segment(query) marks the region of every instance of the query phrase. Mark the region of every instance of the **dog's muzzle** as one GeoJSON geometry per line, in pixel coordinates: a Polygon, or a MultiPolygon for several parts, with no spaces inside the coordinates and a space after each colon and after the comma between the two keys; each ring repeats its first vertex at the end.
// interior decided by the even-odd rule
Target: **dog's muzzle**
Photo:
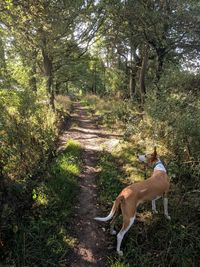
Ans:
{"type": "Polygon", "coordinates": [[[139,155],[138,157],[140,161],[145,162],[146,164],[146,159],[145,155],[139,155]]]}

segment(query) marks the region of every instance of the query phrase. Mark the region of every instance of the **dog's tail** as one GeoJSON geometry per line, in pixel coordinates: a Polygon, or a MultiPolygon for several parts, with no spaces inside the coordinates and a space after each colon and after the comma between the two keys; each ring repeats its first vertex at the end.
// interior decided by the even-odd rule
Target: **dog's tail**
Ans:
{"type": "Polygon", "coordinates": [[[95,217],[94,219],[99,221],[103,221],[105,222],[111,219],[114,215],[118,209],[120,204],[124,199],[124,196],[118,196],[115,201],[109,214],[107,217],[95,217]]]}

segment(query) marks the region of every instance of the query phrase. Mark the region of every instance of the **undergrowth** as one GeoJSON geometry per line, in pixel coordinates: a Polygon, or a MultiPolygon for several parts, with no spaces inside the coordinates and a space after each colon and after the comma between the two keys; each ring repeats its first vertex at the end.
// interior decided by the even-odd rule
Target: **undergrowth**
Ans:
{"type": "Polygon", "coordinates": [[[29,90],[18,91],[2,89],[0,87],[0,182],[2,183],[6,180],[11,180],[26,179],[38,173],[43,171],[48,163],[49,158],[54,156],[54,153],[56,149],[56,141],[58,137],[58,133],[60,128],[60,123],[66,118],[66,114],[69,114],[71,107],[71,102],[68,96],[56,96],[56,112],[53,112],[48,103],[45,96],[37,95],[33,92],[29,90]]]}
{"type": "Polygon", "coordinates": [[[9,225],[4,225],[4,234],[7,239],[4,239],[6,250],[10,253],[4,256],[4,266],[15,266],[19,267],[26,266],[32,267],[39,266],[66,266],[66,255],[73,246],[76,240],[69,234],[69,226],[78,189],[77,180],[77,176],[81,171],[82,159],[82,151],[80,145],[73,140],[69,140],[66,145],[64,152],[55,159],[49,167],[49,169],[38,181],[32,181],[32,191],[29,190],[31,206],[29,210],[24,210],[18,217],[12,218],[12,214],[7,213],[9,206],[4,207],[4,215],[11,217],[9,225]]]}
{"type": "MultiPolygon", "coordinates": [[[[158,208],[160,212],[158,215],[152,215],[150,202],[139,206],[136,222],[126,235],[122,243],[122,248],[124,251],[124,257],[120,258],[113,253],[113,257],[109,258],[108,266],[113,267],[177,267],[193,267],[200,266],[199,253],[200,245],[200,231],[198,218],[199,208],[199,202],[198,157],[196,159],[198,164],[195,164],[195,146],[191,141],[194,135],[190,139],[191,127],[187,127],[187,134],[183,126],[185,119],[190,122],[190,113],[181,119],[181,123],[177,124],[173,117],[163,117],[165,110],[160,108],[160,113],[155,116],[153,108],[149,108],[150,100],[143,114],[140,114],[138,109],[129,103],[122,103],[116,99],[100,99],[96,96],[87,96],[84,103],[93,109],[98,116],[100,116],[99,123],[103,124],[113,130],[124,129],[124,141],[116,150],[111,153],[104,151],[100,159],[99,164],[101,171],[99,179],[99,196],[100,202],[106,214],[110,211],[112,203],[123,187],[132,182],[138,181],[147,178],[151,174],[152,170],[147,170],[138,163],[136,155],[142,152],[150,152],[155,141],[158,147],[158,150],[165,162],[171,179],[171,188],[169,196],[169,211],[172,219],[171,222],[167,221],[163,215],[163,207],[161,199],[157,201],[158,208]],[[184,161],[188,161],[188,166],[186,166],[184,161]],[[158,120],[155,126],[155,119],[158,120]],[[154,130],[156,126],[156,134],[154,130]]],[[[176,108],[176,114],[181,113],[181,109],[178,102],[176,108]]],[[[121,226],[121,221],[119,220],[117,226],[117,231],[119,231],[121,226]]],[[[168,112],[173,116],[173,109],[168,112]]],[[[115,238],[112,242],[116,242],[115,238]]]]}
{"type": "MultiPolygon", "coordinates": [[[[163,214],[163,210],[162,201],[157,201],[158,208],[160,212],[158,215],[152,215],[150,203],[146,203],[138,208],[138,212],[136,222],[126,235],[122,243],[122,248],[125,253],[123,259],[116,256],[110,257],[108,266],[113,267],[147,267],[160,266],[164,267],[181,266],[179,267],[199,266],[200,262],[198,257],[200,245],[198,222],[196,216],[198,209],[198,203],[196,202],[197,192],[188,192],[188,194],[184,195],[180,186],[178,185],[172,189],[169,198],[169,210],[172,218],[171,222],[167,221],[163,214]],[[190,200],[193,195],[193,201],[190,200]]],[[[118,156],[104,151],[100,159],[99,164],[101,171],[98,183],[100,203],[104,209],[105,214],[109,213],[113,201],[122,189],[128,184],[126,171],[122,171],[120,167],[122,158],[118,153],[118,156]]],[[[138,171],[141,175],[145,174],[141,164],[138,171]]],[[[121,226],[121,219],[119,219],[117,225],[117,231],[119,231],[121,226]]],[[[127,161],[127,157],[123,157],[124,163],[127,161]]],[[[117,241],[113,239],[114,244],[117,241]]],[[[113,255],[116,253],[113,250],[113,255]]]]}

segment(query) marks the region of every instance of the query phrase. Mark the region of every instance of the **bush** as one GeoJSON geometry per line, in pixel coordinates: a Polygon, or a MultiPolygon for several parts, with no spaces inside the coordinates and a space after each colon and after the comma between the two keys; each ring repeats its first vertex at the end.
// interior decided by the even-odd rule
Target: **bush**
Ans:
{"type": "Polygon", "coordinates": [[[172,91],[167,88],[163,89],[159,92],[159,96],[154,92],[149,93],[146,103],[144,120],[138,125],[138,131],[143,132],[143,138],[151,139],[151,140],[156,142],[165,149],[168,159],[168,163],[173,162],[172,171],[177,173],[183,180],[183,175],[186,178],[193,176],[194,179],[197,178],[198,169],[200,159],[199,154],[199,150],[200,142],[199,138],[200,134],[200,113],[199,104],[200,96],[183,90],[172,91]]]}
{"type": "Polygon", "coordinates": [[[0,158],[1,174],[5,177],[9,177],[10,179],[23,178],[33,175],[36,170],[40,170],[47,161],[50,151],[53,151],[55,147],[55,141],[57,134],[56,116],[48,106],[43,102],[39,102],[37,96],[33,93],[29,91],[22,91],[0,90],[0,97],[0,158]]]}
{"type": "Polygon", "coordinates": [[[127,125],[133,125],[133,123],[137,123],[141,118],[140,114],[138,117],[138,112],[135,103],[132,102],[127,100],[128,101],[123,101],[120,99],[115,97],[99,98],[98,96],[94,95],[86,95],[84,98],[83,102],[91,108],[91,110],[95,111],[98,116],[100,116],[100,118],[101,122],[111,129],[116,126],[120,125],[122,129],[126,129],[127,131],[127,125]]]}
{"type": "Polygon", "coordinates": [[[78,184],[77,177],[80,173],[82,168],[82,149],[79,143],[72,140],[68,140],[63,151],[58,157],[53,159],[51,163],[49,163],[48,170],[41,175],[39,179],[32,181],[32,185],[29,191],[25,191],[24,200],[27,204],[26,208],[19,196],[19,192],[12,192],[12,200],[17,200],[16,205],[20,206],[20,210],[14,212],[12,204],[10,202],[4,205],[4,211],[2,214],[3,222],[1,226],[1,244],[3,248],[0,260],[4,266],[67,266],[67,255],[74,247],[76,240],[71,234],[70,224],[75,204],[77,201],[77,197],[78,184]]]}

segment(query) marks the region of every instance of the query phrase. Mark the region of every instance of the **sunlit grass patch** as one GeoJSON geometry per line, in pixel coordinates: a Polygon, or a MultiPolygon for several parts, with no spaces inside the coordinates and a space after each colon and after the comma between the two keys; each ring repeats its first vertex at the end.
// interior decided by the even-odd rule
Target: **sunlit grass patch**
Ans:
{"type": "Polygon", "coordinates": [[[66,144],[64,152],[57,157],[51,164],[47,173],[40,180],[35,182],[35,186],[32,192],[32,199],[33,203],[31,211],[25,215],[22,221],[19,217],[18,223],[13,240],[11,241],[12,253],[7,259],[8,264],[14,264],[17,266],[42,266],[46,267],[51,266],[60,266],[69,251],[75,244],[76,240],[70,233],[69,224],[76,200],[78,185],[77,176],[81,173],[82,159],[82,150],[79,143],[73,140],[69,140],[66,144]]]}
{"type": "Polygon", "coordinates": [[[132,267],[128,264],[124,264],[126,263],[120,262],[123,260],[120,261],[116,256],[116,259],[110,258],[109,258],[108,262],[109,260],[109,266],[112,267],[132,267]]]}
{"type": "Polygon", "coordinates": [[[75,140],[71,139],[70,139],[66,142],[65,147],[65,152],[67,152],[70,156],[70,154],[74,156],[75,157],[80,157],[80,152],[81,154],[82,149],[79,142],[75,140]]]}
{"type": "Polygon", "coordinates": [[[43,205],[47,205],[49,201],[48,198],[48,197],[45,191],[47,190],[44,187],[46,186],[42,183],[40,186],[35,189],[33,189],[32,194],[32,198],[37,206],[43,205]]]}
{"type": "Polygon", "coordinates": [[[139,163],[138,156],[139,152],[141,153],[138,145],[135,144],[130,142],[124,141],[119,144],[116,150],[113,150],[113,154],[116,155],[121,163],[121,168],[128,178],[129,182],[135,182],[139,181],[144,180],[146,172],[146,170],[144,166],[145,165],[140,162],[139,163]]]}
{"type": "Polygon", "coordinates": [[[63,240],[66,244],[68,247],[73,248],[75,245],[77,241],[77,239],[70,236],[71,235],[65,234],[67,235],[63,235],[63,240]]]}
{"type": "Polygon", "coordinates": [[[61,109],[65,112],[69,112],[70,111],[72,106],[72,102],[68,96],[61,95],[57,95],[56,98],[56,102],[55,100],[56,106],[57,109],[61,109]]]}
{"type": "Polygon", "coordinates": [[[97,96],[93,95],[87,95],[83,97],[82,103],[88,107],[88,110],[93,111],[95,114],[99,116],[99,123],[100,123],[106,126],[111,130],[119,131],[117,132],[124,130],[125,126],[124,123],[126,123],[130,120],[135,120],[135,118],[139,116],[137,116],[137,111],[135,105],[131,102],[124,102],[119,99],[120,98],[111,97],[107,97],[106,100],[97,96]],[[126,115],[129,114],[129,116],[126,115]]]}
{"type": "Polygon", "coordinates": [[[100,174],[97,182],[100,191],[99,192],[99,197],[100,201],[103,205],[103,207],[105,207],[105,203],[110,208],[114,200],[122,189],[122,188],[126,186],[126,176],[123,172],[119,167],[119,162],[117,157],[108,152],[104,150],[99,160],[98,165],[100,172],[100,174]]]}

